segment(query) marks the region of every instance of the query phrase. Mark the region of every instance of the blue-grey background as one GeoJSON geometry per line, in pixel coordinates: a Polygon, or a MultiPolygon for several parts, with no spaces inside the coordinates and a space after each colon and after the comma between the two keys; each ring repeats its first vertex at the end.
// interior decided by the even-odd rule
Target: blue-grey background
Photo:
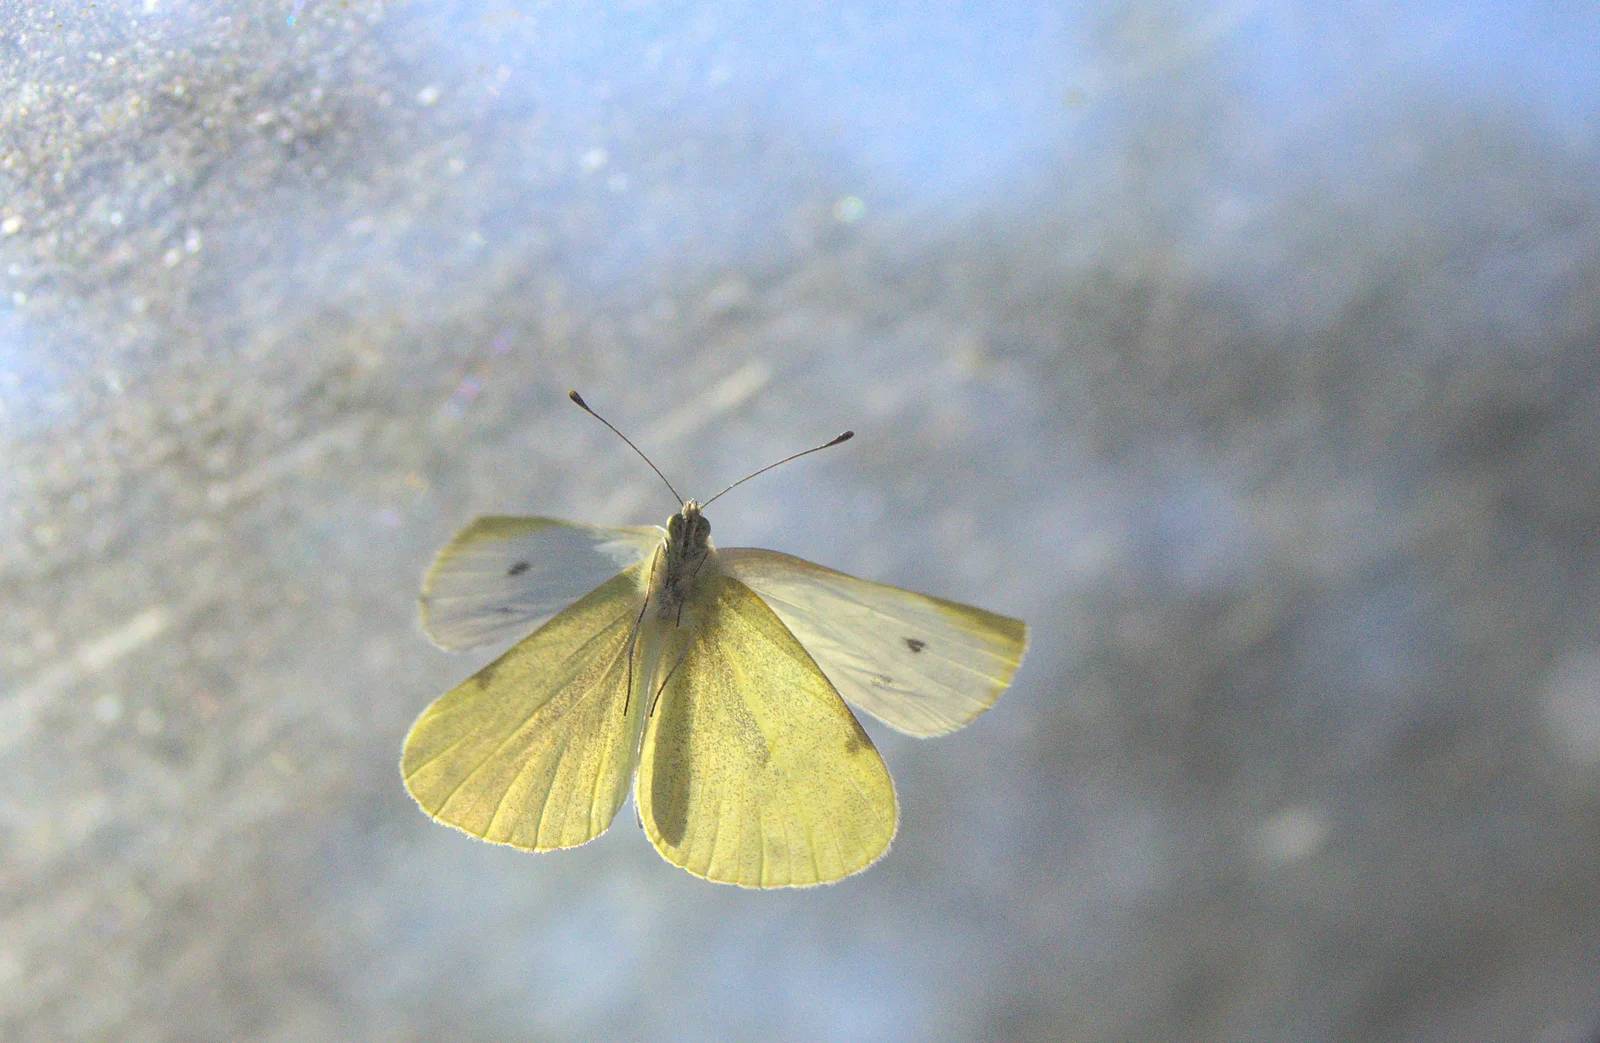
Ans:
{"type": "Polygon", "coordinates": [[[508,0],[3,1],[0,25],[0,1037],[20,1039],[501,1040],[1589,1040],[1600,1028],[1600,11],[1587,3],[539,3],[508,0]],[[478,512],[544,513],[603,523],[661,522],[673,503],[626,447],[563,400],[576,386],[695,495],[849,426],[857,441],[763,477],[715,505],[715,535],[1027,618],[1034,642],[1015,684],[993,711],[952,737],[919,743],[870,724],[902,796],[902,833],[880,866],[829,889],[761,894],[707,885],[661,862],[625,810],[607,836],[578,851],[537,857],[480,844],[426,820],[399,785],[398,745],[416,712],[485,658],[440,654],[416,630],[414,594],[430,554],[478,512]]]}

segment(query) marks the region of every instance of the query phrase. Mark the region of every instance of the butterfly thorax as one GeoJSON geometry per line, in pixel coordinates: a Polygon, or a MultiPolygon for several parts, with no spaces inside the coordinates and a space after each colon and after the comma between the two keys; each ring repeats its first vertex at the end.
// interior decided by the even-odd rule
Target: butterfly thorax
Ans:
{"type": "Polygon", "coordinates": [[[701,513],[699,504],[691,499],[683,504],[681,511],[670,518],[667,525],[667,535],[653,567],[657,574],[651,580],[651,593],[661,615],[672,615],[681,620],[683,604],[688,601],[697,583],[704,575],[714,552],[709,539],[710,524],[701,513]]]}

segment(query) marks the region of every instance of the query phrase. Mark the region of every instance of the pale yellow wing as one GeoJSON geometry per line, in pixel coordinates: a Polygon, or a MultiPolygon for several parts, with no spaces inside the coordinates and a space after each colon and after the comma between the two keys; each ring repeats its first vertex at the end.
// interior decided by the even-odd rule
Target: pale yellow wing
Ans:
{"type": "Polygon", "coordinates": [[[852,577],[779,552],[747,548],[720,550],[717,558],[724,571],[749,587],[775,612],[848,702],[898,730],[922,738],[957,730],[992,705],[1011,681],[1025,650],[1028,630],[1022,621],[975,608],[852,577]]]}
{"type": "Polygon", "coordinates": [[[694,625],[681,630],[688,644],[674,670],[675,653],[659,657],[666,682],[644,737],[636,794],[642,825],[664,858],[706,879],[754,887],[801,886],[833,881],[867,867],[887,850],[896,830],[897,806],[889,773],[865,732],[824,676],[771,610],[739,581],[717,574],[705,577],[688,607],[694,625]]]}
{"type": "Polygon", "coordinates": [[[420,715],[405,741],[401,767],[407,789],[426,812],[439,821],[485,840],[535,851],[577,846],[603,833],[628,794],[643,720],[642,697],[627,694],[629,638],[644,598],[637,564],[600,586],[482,670],[437,700],[420,715]]]}
{"type": "Polygon", "coordinates": [[[657,527],[604,528],[539,517],[483,516],[469,524],[440,552],[426,576],[421,600],[424,630],[437,645],[453,651],[509,641],[527,634],[537,624],[628,567],[644,559],[663,540],[663,531],[657,527]]]}

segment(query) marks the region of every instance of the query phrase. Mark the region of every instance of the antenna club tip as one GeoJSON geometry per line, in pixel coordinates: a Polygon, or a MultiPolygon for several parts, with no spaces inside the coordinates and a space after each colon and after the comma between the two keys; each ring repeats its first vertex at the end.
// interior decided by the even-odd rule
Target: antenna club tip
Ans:
{"type": "Polygon", "coordinates": [[[571,401],[583,408],[587,410],[589,408],[579,393],[575,390],[568,390],[568,396],[571,401]]]}
{"type": "Polygon", "coordinates": [[[848,441],[854,437],[855,433],[853,430],[846,430],[832,441],[829,445],[836,445],[848,441]]]}

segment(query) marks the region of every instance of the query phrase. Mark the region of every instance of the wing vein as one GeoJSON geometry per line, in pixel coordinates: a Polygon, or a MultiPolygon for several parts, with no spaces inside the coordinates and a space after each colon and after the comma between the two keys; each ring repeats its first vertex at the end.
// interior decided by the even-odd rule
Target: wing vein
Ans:
{"type": "MultiPolygon", "coordinates": [[[[595,773],[594,783],[591,790],[591,798],[589,807],[591,823],[593,821],[595,809],[598,804],[600,786],[607,774],[597,766],[595,773]]],[[[602,678],[602,684],[617,667],[618,661],[626,650],[631,656],[631,651],[624,642],[624,647],[615,653],[602,678]]],[[[628,721],[624,720],[625,738],[631,746],[631,727],[628,721]]]]}
{"type": "MultiPolygon", "coordinates": [[[[503,740],[491,751],[483,757],[475,767],[464,776],[439,805],[441,810],[486,766],[492,761],[514,740],[528,729],[539,715],[549,704],[548,700],[541,704],[520,723],[514,726],[503,740]]],[[[606,636],[619,620],[630,613],[624,612],[602,628],[575,651],[567,656],[562,665],[570,663],[578,654],[606,636]]]]}

